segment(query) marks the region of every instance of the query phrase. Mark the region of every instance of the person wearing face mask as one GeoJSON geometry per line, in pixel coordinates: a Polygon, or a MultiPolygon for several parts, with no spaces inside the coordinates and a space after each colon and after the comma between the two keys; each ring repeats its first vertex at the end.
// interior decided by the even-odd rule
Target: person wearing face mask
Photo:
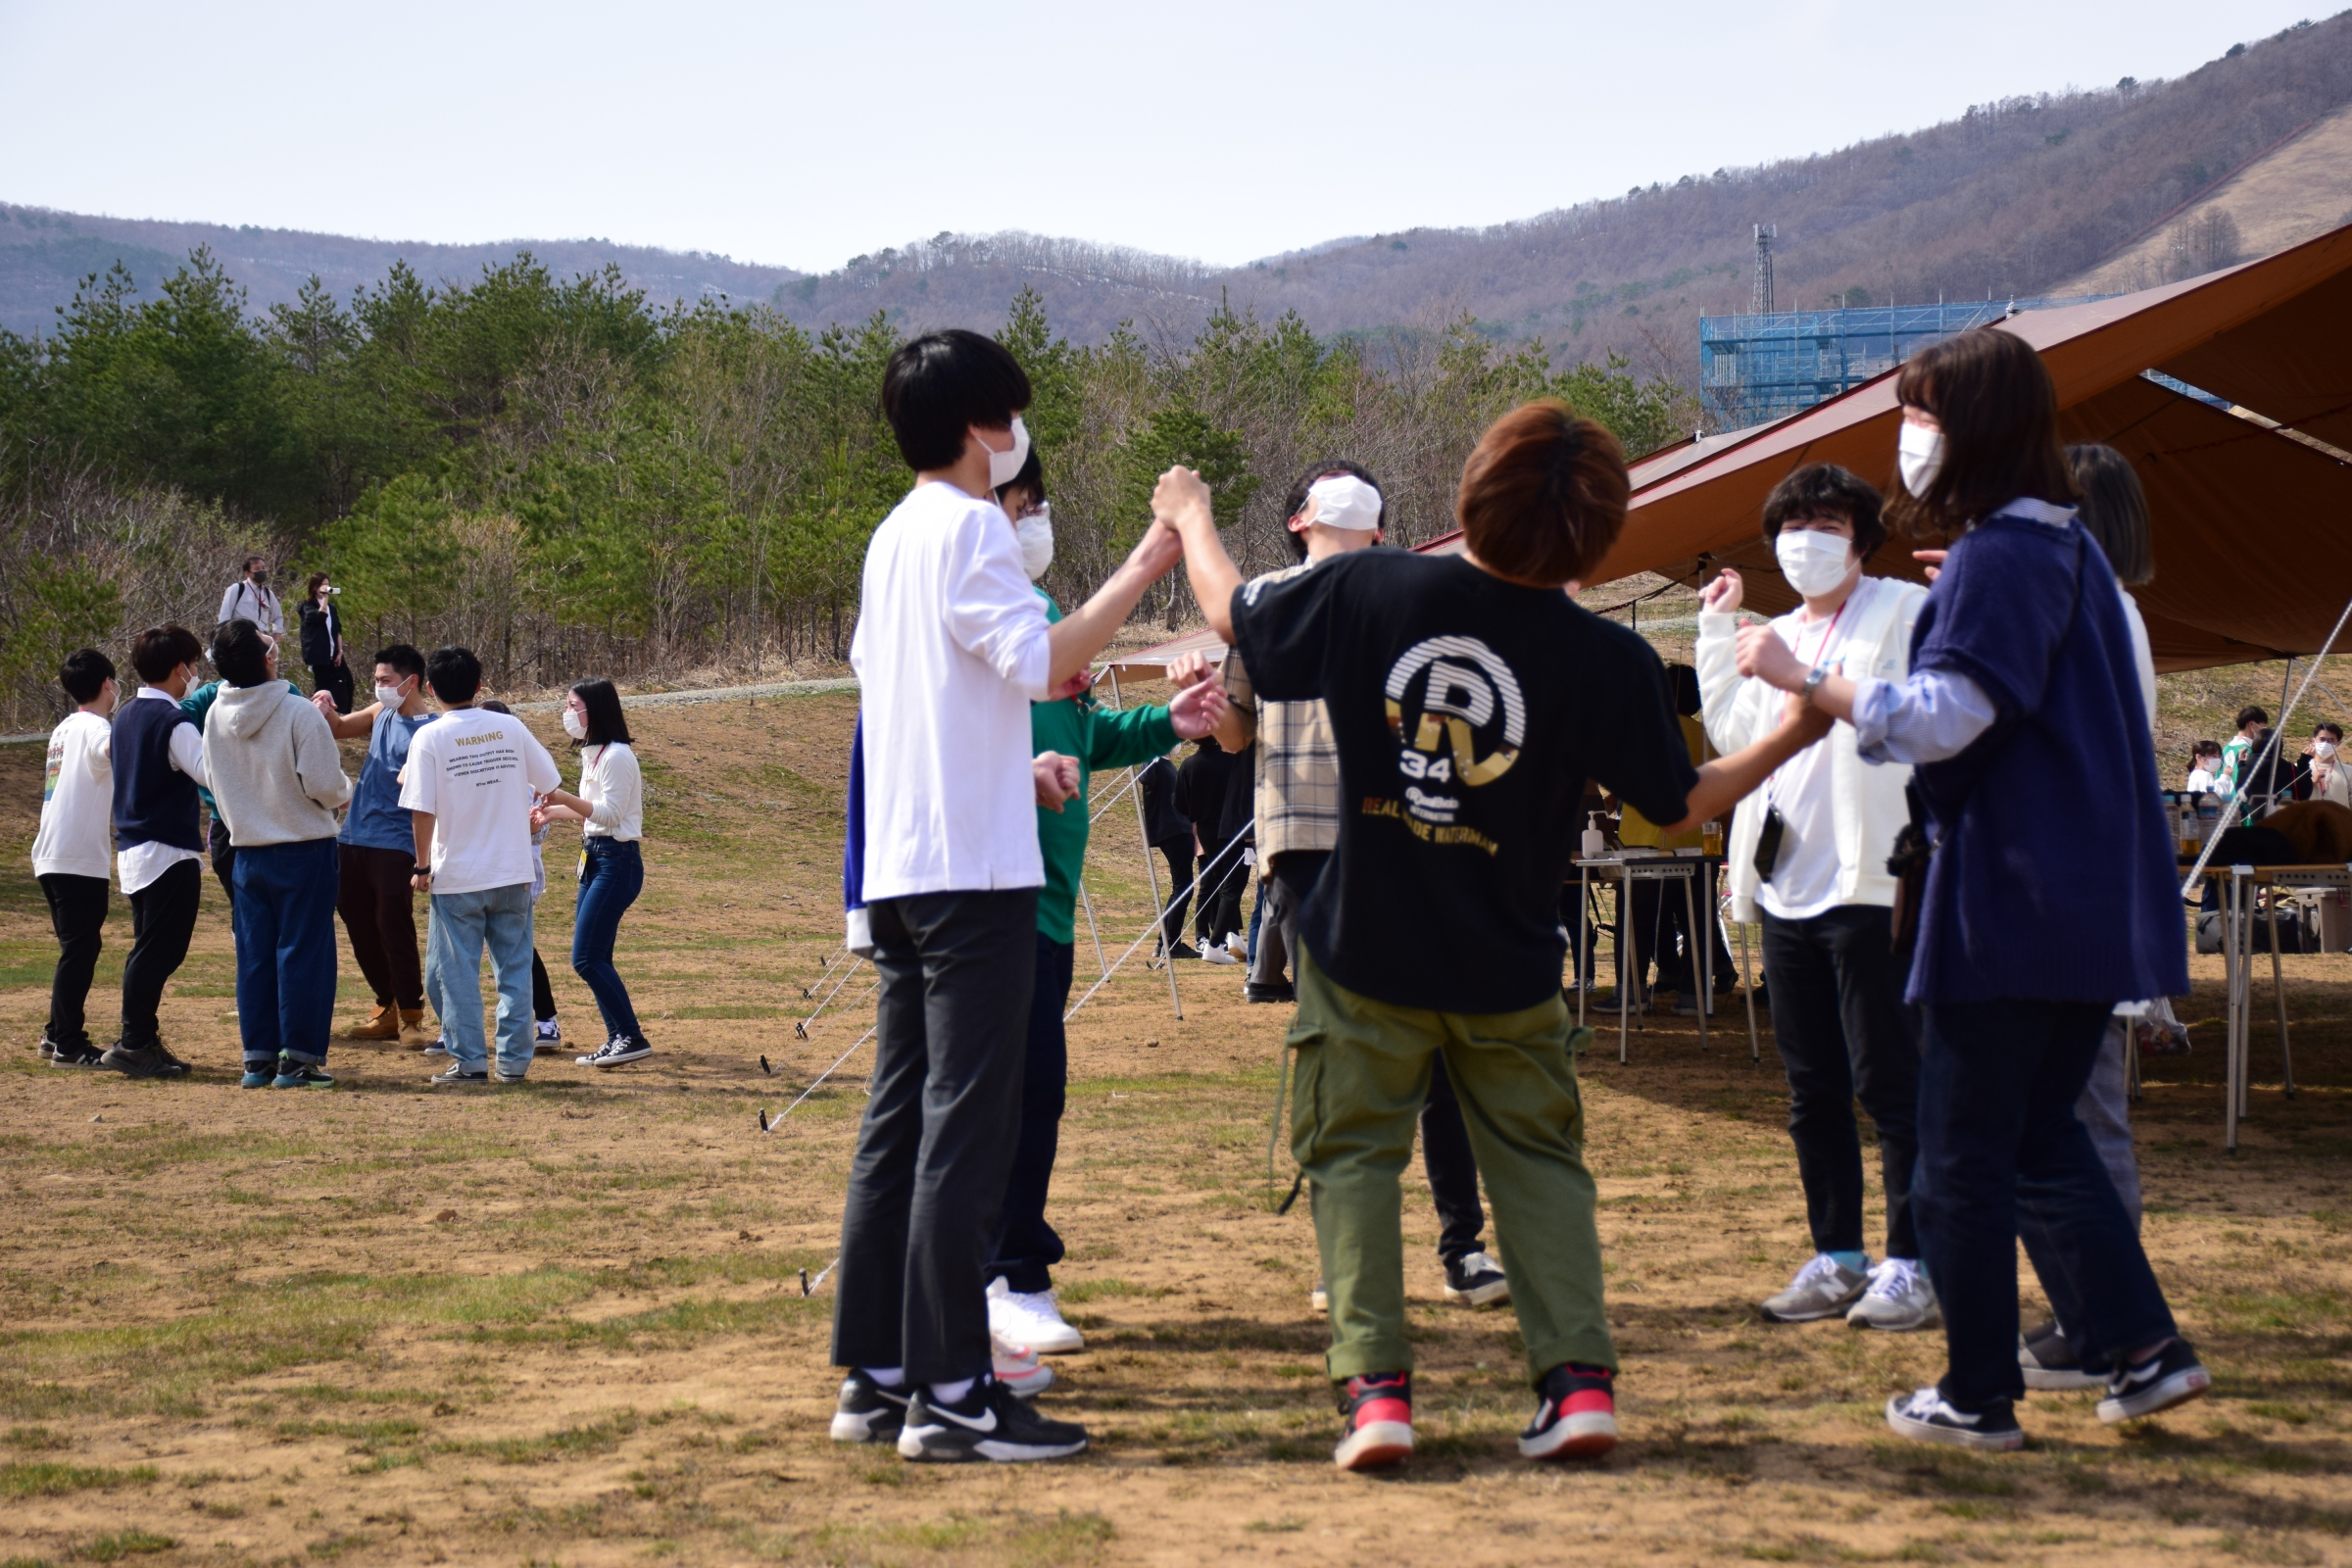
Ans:
{"type": "Polygon", "coordinates": [[[120,693],[114,664],[101,651],[85,649],[69,656],[60,668],[60,683],[76,707],[49,736],[39,824],[30,854],[34,872],[52,920],[60,952],[53,975],[49,1015],[38,1046],[42,1059],[68,1066],[93,1063],[98,1056],[86,1030],[86,1000],[99,955],[109,897],[111,869],[112,719],[120,693]]]}
{"type": "MultiPolygon", "coordinates": [[[[197,791],[200,802],[210,818],[207,842],[210,862],[233,914],[236,898],[234,873],[236,851],[227,823],[209,785],[200,780],[197,791]]],[[[225,687],[223,681],[214,680],[193,687],[180,699],[180,709],[197,726],[200,734],[213,707],[225,687]]],[[[275,642],[266,637],[271,679],[277,678],[275,642]]],[[[297,696],[304,695],[293,681],[285,680],[285,690],[297,696]]]]}
{"type": "Polygon", "coordinates": [[[115,716],[111,747],[117,880],[132,906],[134,938],[122,975],[122,1040],[101,1058],[79,1062],[60,1056],[56,1064],[109,1066],[136,1076],[184,1076],[189,1067],[162,1045],[158,1010],[164,986],[184,960],[198,914],[205,845],[198,810],[198,790],[209,782],[202,728],[184,710],[204,650],[193,633],[179,626],[161,626],[144,631],[132,642],[131,662],[143,685],[115,716]]]}
{"type": "Polygon", "coordinates": [[[416,1050],[426,1050],[433,1037],[423,1026],[425,994],[411,884],[416,854],[412,814],[400,806],[400,773],[407,763],[414,736],[438,716],[426,700],[423,654],[411,645],[397,642],[378,651],[374,657],[372,705],[349,714],[337,713],[331,692],[320,690],[311,699],[338,739],[366,736],[369,743],[338,839],[339,886],[337,907],[375,1004],[368,1019],[346,1030],[347,1039],[397,1042],[416,1050]]]}
{"type": "Polygon", "coordinates": [[[1944,1317],[1948,1369],[1938,1383],[1887,1401],[1887,1426],[1905,1439],[2000,1451],[2024,1445],[2013,1402],[2024,1394],[2014,1252],[2021,1238],[2083,1364],[2111,1368],[2097,1415],[2110,1424],[2147,1417],[2206,1393],[2211,1378],[2179,1331],[2124,1203],[2077,1109],[2119,1001],[2186,991],[2175,840],[2165,819],[2129,617],[2107,557],[2076,519],[2077,487],[2057,439],[2057,392],[2048,370],[2025,340],[1995,325],[1958,334],[1913,356],[1895,381],[1903,419],[1894,521],[1922,541],[1955,536],[1921,612],[1906,678],[1855,677],[1808,663],[1766,627],[1739,632],[1738,667],[1852,727],[1864,761],[1912,764],[1930,837],[1907,998],[1920,1008],[1922,1048],[1914,1211],[1944,1317]],[[2097,802],[2093,810],[2052,810],[2056,802],[2097,802]]]}
{"type": "Polygon", "coordinates": [[[566,695],[562,723],[583,760],[579,794],[550,789],[530,818],[534,829],[559,821],[579,822],[583,828],[571,966],[598,1001],[609,1039],[594,1052],[576,1058],[577,1064],[607,1069],[645,1059],[653,1054],[612,957],[620,920],[643,889],[643,783],[617,691],[608,679],[579,682],[566,695]]]}
{"type": "Polygon", "coordinates": [[[2315,800],[2352,807],[2352,776],[2348,776],[2341,758],[2342,728],[2333,721],[2322,721],[2315,727],[2310,741],[2300,756],[2298,774],[2292,787],[2296,800],[2315,800]]]}
{"type": "Polygon", "coordinates": [[[270,574],[268,557],[255,554],[244,559],[239,578],[224,590],[216,622],[222,625],[239,618],[250,620],[273,642],[284,633],[282,610],[277,596],[269,586],[270,574]]]}
{"type": "Polygon", "coordinates": [[[2182,788],[2191,795],[2215,791],[2220,787],[2217,781],[2222,771],[2222,748],[2219,742],[2208,740],[2199,740],[2193,744],[2190,767],[2182,788]]]}
{"type": "Polygon", "coordinates": [[[325,572],[315,572],[309,576],[304,600],[300,606],[300,645],[303,658],[313,676],[315,694],[330,695],[334,713],[349,714],[354,698],[354,682],[343,638],[343,627],[334,602],[337,592],[325,572]]]}
{"type": "MultiPolygon", "coordinates": [[[[1774,1034],[1789,1085],[1788,1130],[1796,1151],[1815,1254],[1760,1309],[1770,1322],[1800,1322],[1839,1315],[1857,1327],[1914,1331],[1936,1321],[1936,1294],[1923,1271],[1911,1198],[1919,1055],[1914,1022],[1902,1001],[1906,966],[1891,949],[1891,911],[1896,887],[1886,863],[1907,815],[1908,767],[1865,765],[1850,725],[1790,760],[1735,810],[1726,858],[1735,919],[1760,922],[1774,1034]],[[1863,1160],[1853,1107],[1858,1098],[1877,1129],[1886,1212],[1885,1258],[1874,1266],[1865,1251],[1863,1160]]],[[[1927,590],[1914,583],[1864,574],[1864,564],[1886,537],[1878,491],[1849,470],[1821,463],[1794,470],[1766,499],[1762,532],[1800,606],[1771,622],[1770,631],[1805,668],[1900,681],[1927,590]]],[[[1764,680],[1741,677],[1736,658],[1743,579],[1728,567],[1702,593],[1696,651],[1705,725],[1715,749],[1728,754],[1770,732],[1787,698],[1764,680]]]]}
{"type": "MultiPolygon", "coordinates": [[[[1089,838],[1091,774],[1096,769],[1136,766],[1165,755],[1180,740],[1206,735],[1224,710],[1223,692],[1203,662],[1196,656],[1167,671],[1180,693],[1173,704],[1110,711],[1098,707],[1090,692],[1091,672],[1082,671],[1030,710],[1032,752],[1072,756],[1079,761],[1078,790],[1060,808],[1038,808],[1035,814],[1046,881],[1037,903],[1034,990],[1027,1021],[1019,1133],[1003,1208],[986,1268],[990,1330],[1003,1348],[1024,1347],[1041,1354],[1078,1351],[1083,1341],[1056,1308],[1050,1270],[1064,1257],[1064,1246],[1046,1214],[1066,1093],[1067,1052],[1063,1021],[1073,981],[1075,909],[1089,838]]],[[[1032,447],[1018,476],[996,492],[1021,545],[1024,569],[1035,583],[1053,560],[1051,517],[1039,455],[1032,447]]],[[[1040,584],[1036,589],[1051,623],[1061,619],[1061,611],[1040,584]]]]}

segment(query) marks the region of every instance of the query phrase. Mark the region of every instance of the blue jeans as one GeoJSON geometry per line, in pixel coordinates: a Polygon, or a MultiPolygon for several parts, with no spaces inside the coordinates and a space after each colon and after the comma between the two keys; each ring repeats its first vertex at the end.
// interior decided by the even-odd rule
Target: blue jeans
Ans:
{"type": "Polygon", "coordinates": [[[314,1067],[326,1061],[337,977],[337,945],[333,918],[340,886],[336,840],[330,838],[238,849],[233,869],[232,926],[237,956],[236,997],[244,1060],[250,1070],[274,1063],[281,1053],[314,1067]]]}
{"type": "Polygon", "coordinates": [[[1923,1036],[1918,1115],[1920,1154],[1912,1200],[1924,1256],[1944,1313],[1949,1367],[1939,1386],[1946,1399],[1965,1411],[2024,1394],[2017,1348],[2016,1243],[2022,1239],[2058,1317],[2084,1365],[2102,1365],[2175,1333],[2174,1321],[2120,1195],[2076,1108],[2107,1034],[2107,1004],[2007,1000],[1975,1004],[1929,1004],[1922,1007],[1923,1036]]]}
{"type": "Polygon", "coordinates": [[[644,875],[639,842],[597,835],[583,838],[583,864],[576,907],[571,962],[576,975],[589,987],[599,1005],[608,1037],[642,1037],[626,987],[612,959],[619,922],[641,892],[644,875]]]}
{"type": "Polygon", "coordinates": [[[533,910],[528,883],[432,897],[428,933],[428,992],[439,1014],[451,1057],[467,1072],[486,1069],[488,1056],[477,979],[484,947],[489,951],[498,994],[497,1020],[498,1072],[511,1076],[524,1075],[534,1055],[531,967],[533,945],[533,910]]]}

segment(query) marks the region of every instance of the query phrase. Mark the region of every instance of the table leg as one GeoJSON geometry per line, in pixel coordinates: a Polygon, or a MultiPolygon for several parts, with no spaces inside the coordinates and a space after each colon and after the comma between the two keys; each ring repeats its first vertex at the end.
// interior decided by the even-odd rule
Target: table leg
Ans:
{"type": "Polygon", "coordinates": [[[1587,995],[1592,975],[1596,972],[1592,950],[1597,939],[1597,930],[1588,930],[1591,874],[1589,866],[1580,866],[1580,893],[1576,916],[1579,940],[1578,950],[1572,958],[1577,970],[1577,1023],[1580,1028],[1586,1024],[1587,995]]]}
{"type": "Polygon", "coordinates": [[[1619,972],[1620,1009],[1620,1064],[1630,1061],[1630,1000],[1633,984],[1633,965],[1626,937],[1631,927],[1630,897],[1631,877],[1621,877],[1618,888],[1617,912],[1617,959],[1619,972]]]}
{"type": "Polygon", "coordinates": [[[1697,1002],[1699,1048],[1702,1053],[1707,1049],[1707,1015],[1711,1001],[1711,986],[1706,956],[1711,954],[1712,931],[1699,929],[1696,914],[1698,904],[1695,885],[1697,878],[1695,872],[1692,877],[1683,879],[1686,898],[1687,930],[1696,950],[1691,956],[1692,967],[1699,980],[1697,1002]]]}
{"type": "Polygon", "coordinates": [[[2241,1115],[2240,1079],[2240,1002],[2245,970],[2244,955],[2240,953],[2240,879],[2232,875],[2225,889],[2224,954],[2225,957],[2227,1033],[2226,1055],[2226,1149],[2234,1153],[2238,1147],[2238,1122],[2241,1115]]]}
{"type": "Polygon", "coordinates": [[[1760,1064],[1760,1043],[1756,1017],[1754,995],[1758,976],[1751,975],[1748,957],[1748,939],[1746,923],[1737,922],[1740,944],[1740,966],[1744,999],[1747,1028],[1751,1047],[1751,1065],[1760,1064]]]}

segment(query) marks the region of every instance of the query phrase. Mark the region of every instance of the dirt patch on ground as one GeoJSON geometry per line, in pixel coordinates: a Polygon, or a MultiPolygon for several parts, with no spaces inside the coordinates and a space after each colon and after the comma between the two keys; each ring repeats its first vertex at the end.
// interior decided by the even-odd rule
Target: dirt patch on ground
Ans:
{"type": "MultiPolygon", "coordinates": [[[[1054,1213],[1073,1249],[1059,1282],[1088,1342],[1047,1400],[1095,1433],[1093,1453],[1064,1466],[939,1473],[826,1442],[828,1288],[802,1290],[830,1260],[869,1045],[762,1137],[757,1115],[781,1111],[868,1026],[867,971],[819,979],[839,934],[833,894],[849,699],[810,698],[633,714],[652,780],[646,899],[624,928],[622,960],[661,1054],[609,1076],[546,1055],[520,1090],[433,1092],[415,1054],[336,1044],[332,1094],[238,1091],[229,941],[217,892],[165,1013],[167,1038],[202,1069],[191,1083],[136,1084],[43,1069],[32,1054],[53,949],[20,847],[0,882],[0,1141],[12,1195],[0,1232],[0,1554],[21,1562],[486,1562],[1191,1563],[1213,1558],[1456,1563],[1651,1560],[2332,1561],[2352,1557],[2352,1341],[2349,958],[2288,958],[2299,1098],[2283,1100],[2261,992],[2253,1116],[2239,1156],[2220,1152],[2218,972],[2200,961],[2192,1056],[2155,1064],[2139,1119],[2150,1247],[2181,1318],[2218,1374],[2214,1397],[2155,1426],[2111,1432],[2082,1395],[2028,1401],[2029,1451],[1984,1461],[1889,1442],[1878,1407],[1938,1370],[1939,1340],[1764,1326],[1748,1304],[1783,1282],[1806,1249],[1772,1046],[1754,1066],[1736,1013],[1700,1054],[1690,1020],[1649,1019],[1622,1067],[1609,1035],[1585,1063],[1628,1442],[1602,1466],[1536,1470],[1512,1454],[1530,1403],[1510,1314],[1444,1306],[1427,1190],[1411,1181],[1404,1209],[1423,1449],[1408,1469],[1379,1480],[1337,1476],[1308,1221],[1270,1212],[1291,1172],[1267,1145],[1283,1008],[1243,1005],[1235,973],[1186,965],[1179,1023],[1162,973],[1129,964],[1072,1024],[1072,1093],[1054,1213]],[[840,982],[805,1040],[794,1027],[840,982]]],[[[1145,927],[1151,896],[1126,803],[1103,813],[1091,891],[1110,957],[1145,927]]],[[[564,971],[569,881],[559,871],[540,929],[568,1028],[593,1034],[586,993],[564,971]]],[[[0,821],[24,844],[38,749],[0,748],[0,821]]],[[[125,909],[109,929],[101,1000],[129,942],[125,909]]],[[[365,1010],[347,956],[343,1017],[365,1010]]],[[[1081,988],[1095,962],[1081,923],[1081,988]]]]}

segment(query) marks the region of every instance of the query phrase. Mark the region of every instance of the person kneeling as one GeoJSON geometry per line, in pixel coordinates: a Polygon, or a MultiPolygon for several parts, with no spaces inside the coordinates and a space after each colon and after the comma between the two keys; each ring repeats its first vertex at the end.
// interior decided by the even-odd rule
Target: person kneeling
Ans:
{"type": "Polygon", "coordinates": [[[1756,745],[1696,769],[1671,717],[1662,663],[1639,637],[1577,607],[1568,594],[1623,527],[1629,487],[1621,447],[1607,429],[1549,400],[1522,406],[1490,428],[1466,465],[1456,505],[1468,549],[1459,560],[1393,551],[1354,551],[1288,581],[1244,584],[1218,541],[1207,489],[1191,469],[1170,469],[1153,494],[1154,515],[1181,534],[1194,590],[1215,629],[1240,650],[1260,699],[1325,702],[1339,753],[1344,814],[1334,855],[1298,917],[1295,1153],[1310,1186],[1335,1340],[1326,1361],[1348,1425],[1334,1461],[1351,1471],[1400,1459],[1412,1450],[1409,1343],[1405,1334],[1398,1183],[1436,1060],[1444,1060],[1489,1187],[1539,1407],[1519,1442],[1527,1457],[1592,1457],[1613,1447],[1615,1354],[1604,1311],[1593,1180],[1582,1160],[1583,1114],[1573,1058],[1588,1038],[1563,1005],[1557,894],[1577,851],[1580,805],[1589,776],[1676,831],[1717,814],[1829,728],[1814,715],[1793,716],[1756,745]]]}

